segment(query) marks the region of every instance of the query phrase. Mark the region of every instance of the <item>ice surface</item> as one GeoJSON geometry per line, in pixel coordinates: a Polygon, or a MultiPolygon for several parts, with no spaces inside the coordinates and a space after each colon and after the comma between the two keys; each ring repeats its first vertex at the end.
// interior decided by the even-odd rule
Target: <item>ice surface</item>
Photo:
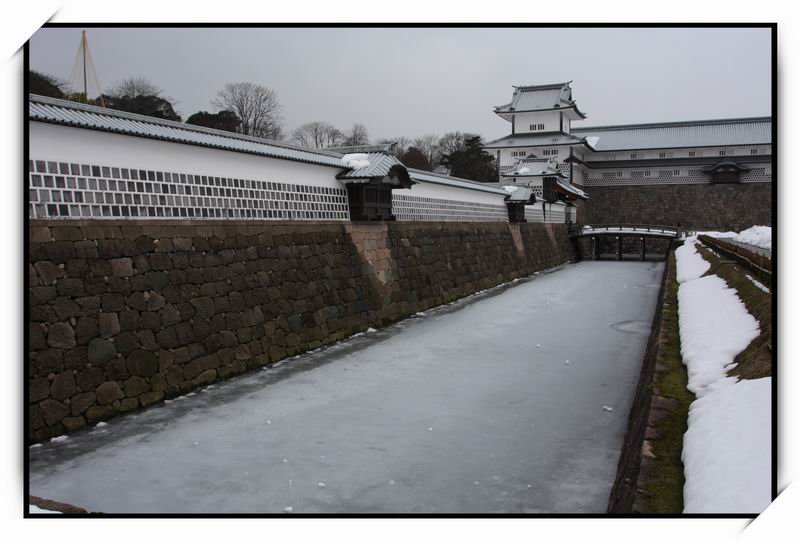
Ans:
{"type": "Polygon", "coordinates": [[[582,262],[443,308],[429,310],[427,318],[410,318],[393,326],[218,384],[215,393],[205,393],[118,418],[102,432],[77,432],[65,443],[50,443],[30,451],[30,490],[33,494],[101,512],[285,512],[401,512],[605,512],[648,335],[647,329],[622,332],[612,326],[620,322],[652,321],[663,264],[648,262],[582,262]],[[543,348],[533,348],[532,337],[548,338],[543,348]],[[612,406],[620,415],[606,413],[599,405],[612,406]],[[581,360],[567,368],[562,360],[581,360]]]}
{"type": "Polygon", "coordinates": [[[771,377],[753,380],[743,380],[700,398],[692,403],[689,414],[689,428],[684,437],[683,461],[686,478],[684,489],[684,513],[761,513],[771,502],[771,423],[771,377]]]}

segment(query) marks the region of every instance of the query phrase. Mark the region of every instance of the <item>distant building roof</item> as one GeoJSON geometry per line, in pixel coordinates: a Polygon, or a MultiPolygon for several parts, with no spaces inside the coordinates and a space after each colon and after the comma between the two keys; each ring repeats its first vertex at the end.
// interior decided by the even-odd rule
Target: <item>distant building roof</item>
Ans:
{"type": "Polygon", "coordinates": [[[584,138],[561,132],[547,132],[545,133],[521,133],[509,135],[504,137],[487,143],[482,146],[485,148],[493,148],[530,147],[542,147],[560,145],[568,145],[585,144],[584,138]]]}
{"type": "Polygon", "coordinates": [[[516,86],[510,103],[495,107],[495,113],[507,113],[541,111],[557,109],[574,109],[579,117],[585,118],[585,116],[578,108],[572,97],[570,82],[540,85],[516,86]]]}
{"type": "Polygon", "coordinates": [[[397,142],[390,142],[384,143],[362,145],[331,147],[327,147],[325,150],[333,152],[337,152],[342,154],[359,153],[386,152],[392,152],[397,145],[397,142]]]}
{"type": "Polygon", "coordinates": [[[134,136],[213,148],[328,166],[346,169],[341,160],[341,154],[323,150],[310,149],[264,139],[151,117],[30,94],[28,115],[30,120],[134,136]]]}
{"type": "Polygon", "coordinates": [[[743,118],[656,123],[609,126],[583,127],[571,129],[572,134],[581,137],[598,137],[597,142],[592,146],[598,151],[635,150],[667,148],[771,144],[772,121],[770,117],[743,118]]]}

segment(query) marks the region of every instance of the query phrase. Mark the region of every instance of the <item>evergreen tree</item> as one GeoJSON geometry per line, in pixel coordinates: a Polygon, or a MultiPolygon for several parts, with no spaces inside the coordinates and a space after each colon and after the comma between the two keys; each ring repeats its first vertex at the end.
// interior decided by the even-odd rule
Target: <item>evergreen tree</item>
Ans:
{"type": "Polygon", "coordinates": [[[412,146],[398,159],[407,167],[416,169],[427,170],[431,170],[431,165],[424,153],[416,147],[412,146]]]}
{"type": "Polygon", "coordinates": [[[104,96],[104,102],[107,108],[112,109],[180,122],[182,118],[175,111],[171,102],[164,98],[152,95],[138,95],[136,96],[104,96]]]}
{"type": "Polygon", "coordinates": [[[217,113],[210,113],[206,111],[200,111],[190,116],[185,122],[188,124],[207,127],[230,132],[237,132],[239,126],[241,121],[236,114],[230,111],[224,110],[217,113]]]}
{"type": "Polygon", "coordinates": [[[441,163],[449,168],[451,175],[480,182],[496,182],[495,160],[493,156],[482,149],[482,140],[480,136],[475,135],[466,138],[462,149],[456,150],[442,157],[441,163]]]}
{"type": "Polygon", "coordinates": [[[62,99],[66,98],[64,90],[66,85],[53,76],[35,71],[31,70],[28,75],[29,79],[29,92],[33,94],[49,97],[62,99]]]}

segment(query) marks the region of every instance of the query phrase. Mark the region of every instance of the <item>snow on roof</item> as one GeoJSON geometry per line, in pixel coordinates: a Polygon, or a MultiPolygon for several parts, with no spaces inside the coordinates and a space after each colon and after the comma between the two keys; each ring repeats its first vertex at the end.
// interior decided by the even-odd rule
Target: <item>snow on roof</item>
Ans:
{"type": "Polygon", "coordinates": [[[370,162],[367,153],[352,153],[350,154],[346,154],[342,156],[341,160],[344,165],[349,168],[356,169],[366,168],[370,166],[370,162]]]}

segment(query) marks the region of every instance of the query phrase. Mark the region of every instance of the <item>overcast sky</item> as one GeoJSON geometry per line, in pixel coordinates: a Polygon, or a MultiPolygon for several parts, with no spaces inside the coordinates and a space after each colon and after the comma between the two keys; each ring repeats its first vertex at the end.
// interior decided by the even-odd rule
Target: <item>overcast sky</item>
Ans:
{"type": "MultiPolygon", "coordinates": [[[[210,101],[227,81],[253,81],[276,89],[282,107],[286,133],[306,121],[325,120],[346,131],[355,122],[365,123],[373,139],[461,131],[477,132],[490,140],[510,133],[510,125],[492,113],[493,106],[509,102],[513,85],[573,81],[573,97],[589,118],[580,125],[597,125],[771,115],[770,30],[721,28],[713,29],[471,28],[368,28],[158,29],[90,28],[87,35],[101,86],[108,87],[128,76],[146,76],[177,101],[176,109],[185,118],[199,110],[213,110],[210,101]]],[[[39,30],[31,40],[30,67],[68,81],[75,60],[81,29],[49,28],[39,30]]]]}

